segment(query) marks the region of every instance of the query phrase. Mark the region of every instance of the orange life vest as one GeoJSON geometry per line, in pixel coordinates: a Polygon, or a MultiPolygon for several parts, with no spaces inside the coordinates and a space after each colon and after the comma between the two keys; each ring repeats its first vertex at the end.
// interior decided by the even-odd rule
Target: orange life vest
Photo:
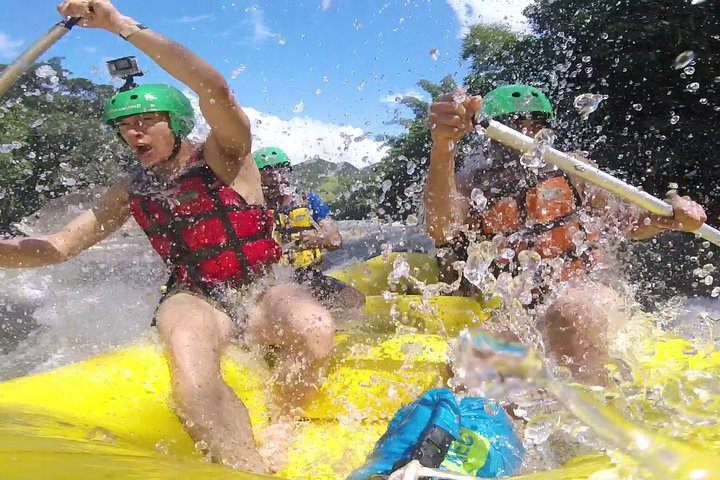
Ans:
{"type": "MultiPolygon", "coordinates": [[[[505,185],[495,200],[491,199],[485,211],[475,215],[479,221],[478,228],[487,236],[502,234],[506,239],[505,247],[514,249],[518,252],[529,249],[537,251],[542,258],[550,258],[562,256],[574,257],[578,232],[583,232],[586,242],[592,242],[598,238],[597,233],[587,231],[577,215],[582,201],[577,191],[564,174],[554,172],[551,176],[540,176],[535,184],[518,192],[518,185],[505,185]],[[516,194],[509,193],[514,189],[516,194]]],[[[568,258],[566,269],[562,276],[567,279],[585,271],[591,262],[597,259],[597,253],[589,250],[587,254],[577,258],[568,258]]],[[[499,259],[495,261],[500,265],[507,264],[507,260],[499,259]]]]}

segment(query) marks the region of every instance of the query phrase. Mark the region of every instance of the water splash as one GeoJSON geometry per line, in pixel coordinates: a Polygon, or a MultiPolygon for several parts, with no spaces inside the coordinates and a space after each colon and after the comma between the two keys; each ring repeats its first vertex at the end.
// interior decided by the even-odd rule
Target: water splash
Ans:
{"type": "Polygon", "coordinates": [[[673,63],[673,68],[677,70],[683,69],[695,60],[695,53],[691,50],[687,50],[679,54],[675,59],[673,63]]]}
{"type": "Polygon", "coordinates": [[[574,100],[573,104],[584,119],[588,119],[589,115],[598,109],[602,101],[607,99],[608,95],[586,93],[577,96],[574,100]]]}

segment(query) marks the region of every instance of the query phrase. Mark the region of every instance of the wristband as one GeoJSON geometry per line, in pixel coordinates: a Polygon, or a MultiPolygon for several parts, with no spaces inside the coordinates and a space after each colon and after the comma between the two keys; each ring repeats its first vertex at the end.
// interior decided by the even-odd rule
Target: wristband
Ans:
{"type": "Polygon", "coordinates": [[[123,28],[119,33],[120,37],[127,41],[129,37],[139,31],[147,29],[148,27],[142,24],[136,24],[123,28]]]}

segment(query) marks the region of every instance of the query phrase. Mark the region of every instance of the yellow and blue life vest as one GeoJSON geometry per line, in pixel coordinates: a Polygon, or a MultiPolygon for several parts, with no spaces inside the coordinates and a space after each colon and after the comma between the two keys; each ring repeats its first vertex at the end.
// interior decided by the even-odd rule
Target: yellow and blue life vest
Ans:
{"type": "Polygon", "coordinates": [[[305,248],[300,245],[300,233],[304,231],[318,232],[313,223],[311,210],[305,205],[298,205],[287,208],[279,208],[274,211],[275,225],[275,232],[276,240],[283,246],[283,255],[279,263],[286,265],[291,265],[296,268],[306,268],[319,265],[322,261],[322,251],[318,248],[305,248]]]}

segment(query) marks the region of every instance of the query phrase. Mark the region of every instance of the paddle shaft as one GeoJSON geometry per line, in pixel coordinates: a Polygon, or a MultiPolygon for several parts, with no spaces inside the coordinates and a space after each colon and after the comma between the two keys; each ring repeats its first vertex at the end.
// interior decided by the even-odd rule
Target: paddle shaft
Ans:
{"type": "Polygon", "coordinates": [[[0,75],[0,96],[4,95],[19,78],[23,75],[36,59],[51,47],[56,42],[66,34],[80,19],[80,17],[67,17],[54,26],[45,34],[28,47],[14,62],[6,67],[0,75]]]}
{"type": "MultiPolygon", "coordinates": [[[[596,168],[552,147],[547,147],[543,153],[543,159],[548,163],[556,166],[570,174],[575,175],[604,188],[622,198],[660,216],[672,217],[673,213],[672,207],[667,203],[596,168]]],[[[509,147],[526,153],[538,147],[536,142],[531,138],[496,121],[490,120],[486,130],[487,136],[509,147]]],[[[694,232],[715,245],[720,246],[720,231],[704,223],[701,228],[694,232]]]]}

